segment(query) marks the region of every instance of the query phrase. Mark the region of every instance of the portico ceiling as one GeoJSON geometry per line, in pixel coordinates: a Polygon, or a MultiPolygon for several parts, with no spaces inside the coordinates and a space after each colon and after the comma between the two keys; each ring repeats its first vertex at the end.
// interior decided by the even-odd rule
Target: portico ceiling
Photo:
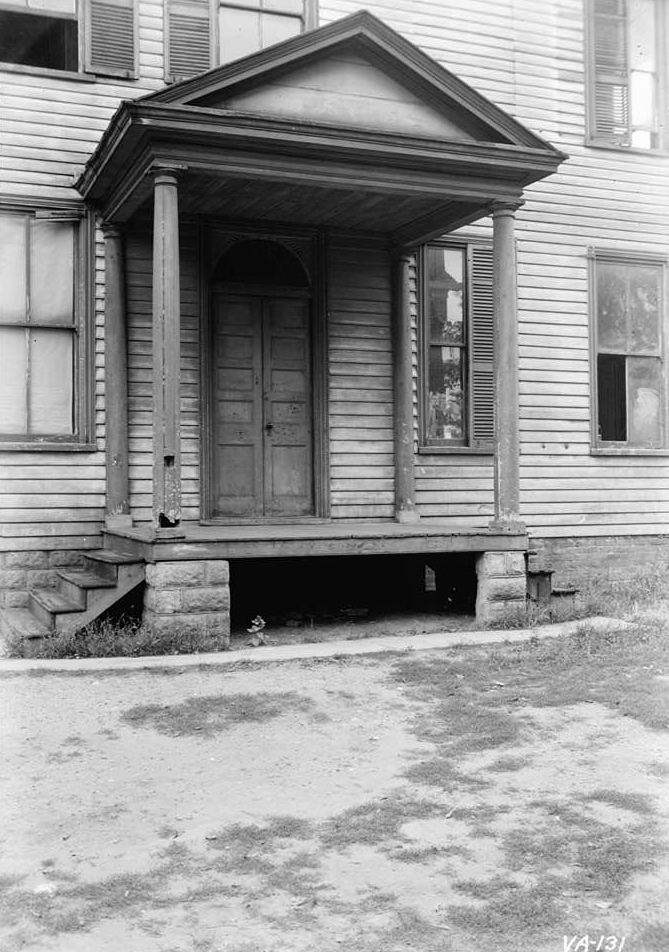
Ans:
{"type": "Polygon", "coordinates": [[[152,196],[152,169],[170,167],[179,170],[179,205],[181,213],[294,223],[381,232],[397,245],[412,245],[485,215],[494,201],[517,201],[526,185],[553,172],[566,157],[451,74],[373,16],[364,11],[133,102],[122,103],[76,186],[107,220],[127,221],[152,196]]]}

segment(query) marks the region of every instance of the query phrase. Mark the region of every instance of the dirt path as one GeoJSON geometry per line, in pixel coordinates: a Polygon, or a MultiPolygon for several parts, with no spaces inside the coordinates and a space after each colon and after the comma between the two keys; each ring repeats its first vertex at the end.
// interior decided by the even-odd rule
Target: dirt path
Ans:
{"type": "MultiPolygon", "coordinates": [[[[646,716],[634,717],[594,693],[546,702],[524,668],[500,674],[498,665],[483,656],[431,652],[411,661],[391,656],[185,672],[1,678],[3,738],[0,939],[2,952],[264,952],[324,952],[344,948],[359,952],[505,950],[564,951],[564,936],[627,936],[624,952],[664,952],[669,946],[669,914],[665,913],[669,866],[664,840],[668,817],[669,732],[646,716]]],[[[661,672],[654,672],[654,690],[667,690],[661,672]]]]}

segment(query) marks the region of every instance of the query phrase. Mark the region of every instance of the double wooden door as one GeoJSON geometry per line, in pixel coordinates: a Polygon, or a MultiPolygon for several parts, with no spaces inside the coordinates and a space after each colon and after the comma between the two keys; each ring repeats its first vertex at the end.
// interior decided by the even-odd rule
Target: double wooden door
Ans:
{"type": "Polygon", "coordinates": [[[224,293],[216,295],[213,304],[214,345],[213,364],[214,390],[213,397],[212,516],[222,518],[236,517],[255,519],[313,515],[312,393],[309,300],[303,297],[224,293]]]}

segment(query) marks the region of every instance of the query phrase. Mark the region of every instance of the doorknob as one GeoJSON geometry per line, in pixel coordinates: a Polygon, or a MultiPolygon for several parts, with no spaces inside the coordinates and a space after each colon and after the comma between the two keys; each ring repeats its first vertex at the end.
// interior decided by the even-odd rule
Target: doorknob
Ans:
{"type": "Polygon", "coordinates": [[[269,422],[265,424],[265,429],[269,432],[273,429],[274,425],[272,422],[269,422]]]}

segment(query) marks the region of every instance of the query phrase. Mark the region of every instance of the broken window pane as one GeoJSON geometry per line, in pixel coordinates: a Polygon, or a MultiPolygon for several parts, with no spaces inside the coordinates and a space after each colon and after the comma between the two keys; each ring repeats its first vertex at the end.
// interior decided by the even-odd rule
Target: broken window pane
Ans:
{"type": "Polygon", "coordinates": [[[430,346],[429,351],[428,388],[428,436],[429,440],[448,441],[453,440],[462,441],[465,437],[464,395],[464,349],[459,347],[450,347],[430,346]]]}
{"type": "Polygon", "coordinates": [[[659,446],[661,442],[661,361],[655,358],[630,357],[628,361],[629,423],[629,443],[638,446],[659,446]]]}
{"type": "Polygon", "coordinates": [[[627,406],[625,356],[599,354],[597,366],[599,438],[603,441],[614,441],[623,442],[627,440],[627,406]]]}

